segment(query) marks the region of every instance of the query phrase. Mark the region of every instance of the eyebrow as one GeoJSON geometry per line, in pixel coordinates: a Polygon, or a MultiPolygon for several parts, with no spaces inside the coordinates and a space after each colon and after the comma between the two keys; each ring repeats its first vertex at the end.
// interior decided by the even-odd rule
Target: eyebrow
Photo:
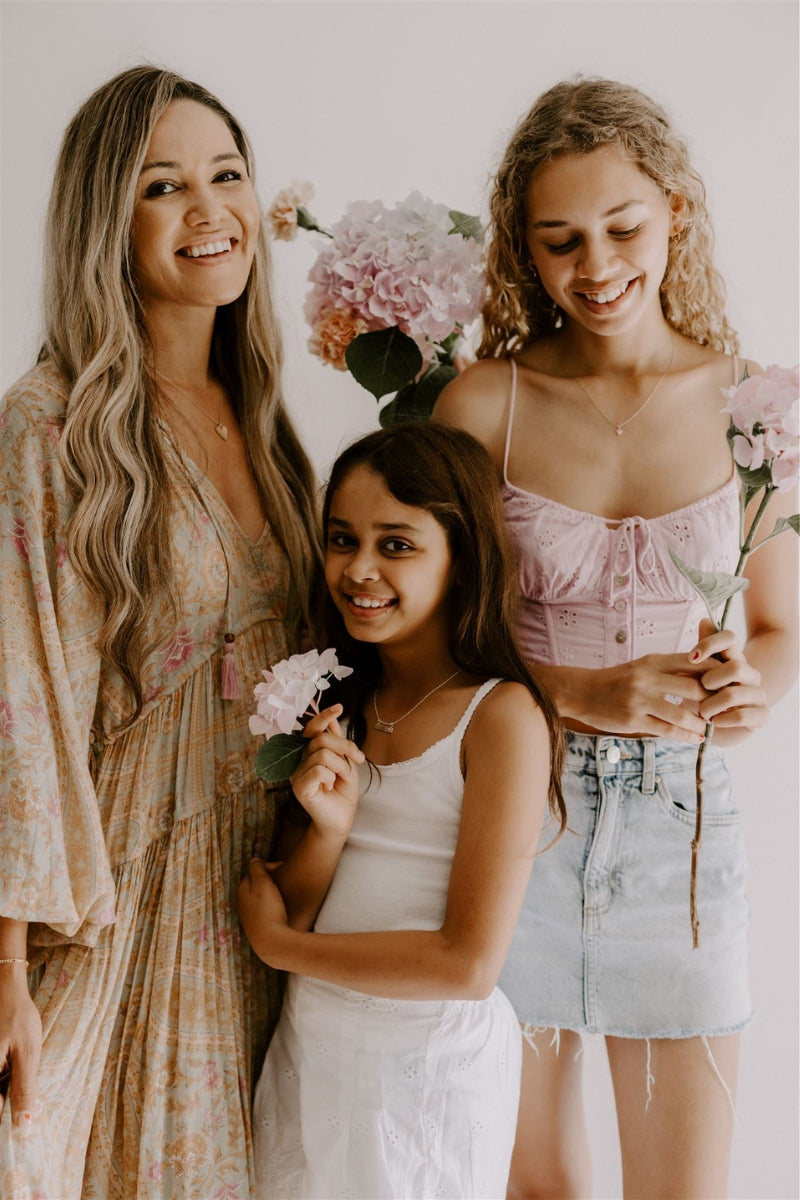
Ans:
{"type": "MultiPolygon", "coordinates": [[[[180,163],[176,161],[162,160],[144,163],[141,169],[142,173],[152,169],[180,169],[180,163]]],[[[211,164],[232,160],[245,161],[242,155],[237,152],[226,152],[215,156],[210,160],[211,164]]]]}
{"type": "MultiPolygon", "coordinates": [[[[406,523],[378,523],[372,527],[385,532],[399,531],[419,532],[418,528],[406,523]]],[[[328,520],[328,525],[344,529],[352,529],[351,523],[331,515],[328,520]]]]}
{"type": "MultiPolygon", "coordinates": [[[[644,201],[633,199],[614,207],[602,215],[604,219],[614,216],[632,207],[644,204],[644,201]]],[[[533,223],[533,229],[564,227],[572,223],[562,220],[544,220],[533,223]]]]}

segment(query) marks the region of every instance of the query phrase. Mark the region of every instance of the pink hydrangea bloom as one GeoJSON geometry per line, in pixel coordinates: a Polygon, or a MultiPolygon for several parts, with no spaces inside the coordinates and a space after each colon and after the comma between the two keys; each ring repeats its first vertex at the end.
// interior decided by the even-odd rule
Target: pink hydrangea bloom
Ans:
{"type": "Polygon", "coordinates": [[[431,358],[433,347],[478,316],[484,293],[483,251],[479,242],[448,232],[453,227],[448,208],[415,192],[389,210],[381,201],[353,201],[332,231],[333,238],[321,251],[308,275],[312,286],[305,304],[305,316],[314,331],[332,310],[343,309],[352,317],[360,317],[369,331],[396,326],[416,341],[425,359],[431,358]]]}
{"type": "Polygon", "coordinates": [[[798,474],[798,410],[800,403],[800,373],[797,368],[789,369],[770,364],[762,376],[750,376],[735,387],[721,389],[728,402],[723,411],[729,414],[737,432],[732,441],[733,456],[739,466],[747,470],[758,470],[766,464],[770,472],[773,485],[781,491],[790,490],[798,474]]]}
{"type": "Polygon", "coordinates": [[[321,692],[330,686],[330,675],[339,680],[352,673],[352,668],[339,665],[334,648],[329,648],[321,653],[316,650],[294,655],[262,673],[265,682],[256,685],[254,692],[258,709],[249,719],[250,730],[254,735],[263,734],[267,739],[280,733],[289,734],[302,729],[299,719],[318,699],[321,692]]]}

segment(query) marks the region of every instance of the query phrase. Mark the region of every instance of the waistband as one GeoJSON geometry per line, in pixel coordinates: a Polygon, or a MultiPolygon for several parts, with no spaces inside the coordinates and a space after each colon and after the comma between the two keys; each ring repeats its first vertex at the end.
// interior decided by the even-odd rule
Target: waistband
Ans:
{"type": "MultiPolygon", "coordinates": [[[[654,791],[656,773],[690,768],[694,770],[698,747],[666,738],[630,738],[614,735],[591,735],[567,730],[566,768],[601,777],[616,776],[642,776],[642,790],[646,793],[654,791]]],[[[723,750],[712,742],[707,745],[704,758],[706,764],[722,758],[723,750]]]]}

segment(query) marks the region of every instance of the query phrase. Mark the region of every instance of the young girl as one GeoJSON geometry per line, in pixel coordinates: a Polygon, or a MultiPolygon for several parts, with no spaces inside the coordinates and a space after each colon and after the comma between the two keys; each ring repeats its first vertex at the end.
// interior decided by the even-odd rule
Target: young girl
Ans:
{"type": "Polygon", "coordinates": [[[308,724],[309,749],[291,784],[313,820],[299,848],[272,877],[257,859],[240,890],[240,916],[253,947],[267,963],[292,972],[284,1008],[256,1093],[254,1132],[261,1195],[317,1197],[496,1197],[505,1194],[518,1102],[521,1040],[512,1008],[496,984],[525,890],[547,795],[555,815],[562,813],[557,774],[562,757],[556,711],[529,676],[511,633],[516,579],[492,468],[484,450],[464,432],[427,425],[405,425],[371,434],[347,449],[334,466],[324,505],[331,640],[357,670],[348,702],[328,708],[308,724]],[[344,710],[351,717],[348,741],[336,721],[344,710]]]}
{"type": "Polygon", "coordinates": [[[744,650],[731,632],[713,633],[701,603],[670,561],[669,547],[701,569],[733,570],[737,552],[739,501],[720,389],[738,381],[745,367],[724,314],[722,285],[710,262],[711,233],[702,184],[661,108],[633,88],[601,79],[558,84],[540,98],[513,135],[495,182],[482,359],[443,392],[435,415],[476,435],[487,446],[502,477],[506,517],[521,554],[521,640],[538,679],[551,691],[569,729],[565,777],[569,831],[535,869],[502,981],[526,1029],[520,1121],[511,1179],[512,1196],[587,1196],[591,1175],[580,1096],[580,1032],[605,1033],[618,1113],[625,1196],[725,1196],[740,1032],[749,1019],[743,848],[721,749],[759,728],[793,676],[792,558],[795,538],[777,539],[749,561],[744,650]],[[694,826],[696,748],[709,720],[716,732],[705,758],[705,834],[699,870],[700,948],[693,951],[689,919],[689,848],[694,826]]]}

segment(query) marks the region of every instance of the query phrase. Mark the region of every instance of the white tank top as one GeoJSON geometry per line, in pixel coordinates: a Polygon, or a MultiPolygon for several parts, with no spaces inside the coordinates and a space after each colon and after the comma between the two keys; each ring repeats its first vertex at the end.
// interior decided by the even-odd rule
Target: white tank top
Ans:
{"type": "Polygon", "coordinates": [[[408,929],[439,930],[444,920],[451,866],[459,830],[464,783],[460,766],[460,749],[463,735],[478,704],[500,680],[493,677],[478,688],[454,730],[414,759],[373,768],[360,764],[360,798],[353,825],[330,888],[314,927],[323,933],[408,929]]]}

